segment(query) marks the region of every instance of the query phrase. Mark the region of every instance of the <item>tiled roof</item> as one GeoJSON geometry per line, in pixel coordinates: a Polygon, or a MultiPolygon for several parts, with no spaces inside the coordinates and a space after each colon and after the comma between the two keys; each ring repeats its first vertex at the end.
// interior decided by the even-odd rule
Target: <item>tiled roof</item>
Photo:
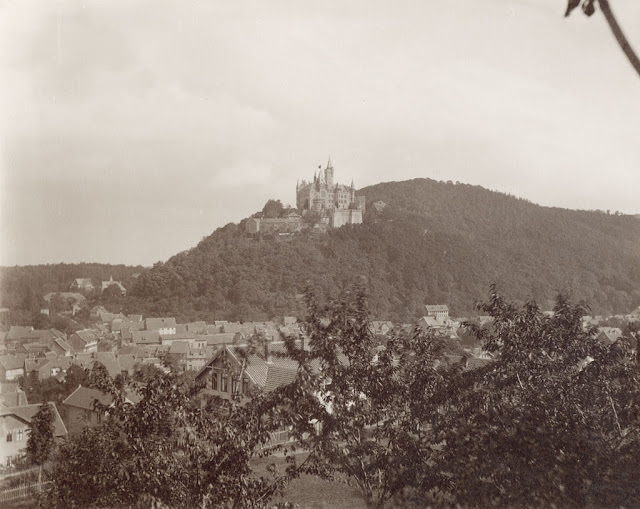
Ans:
{"type": "Polygon", "coordinates": [[[60,348],[66,352],[68,352],[72,350],[72,346],[65,339],[61,338],[55,338],[54,343],[60,347],[60,348]]]}
{"type": "Polygon", "coordinates": [[[126,354],[119,353],[117,357],[120,367],[122,371],[127,371],[128,373],[132,373],[135,365],[137,361],[133,354],[126,354]]]}
{"type": "Polygon", "coordinates": [[[141,344],[159,344],[161,340],[158,330],[145,330],[141,331],[132,331],[132,339],[134,343],[141,344]]]}
{"type": "Polygon", "coordinates": [[[147,331],[155,330],[159,330],[160,328],[171,327],[176,327],[176,319],[173,317],[163,317],[159,318],[147,318],[145,321],[145,327],[147,331]]]}
{"type": "Polygon", "coordinates": [[[12,341],[21,339],[26,338],[30,338],[34,336],[32,334],[34,330],[32,326],[11,326],[7,334],[6,339],[8,341],[12,341]]]}
{"type": "Polygon", "coordinates": [[[45,358],[37,358],[35,359],[26,359],[24,363],[24,368],[26,373],[30,373],[32,371],[36,371],[44,365],[50,361],[45,358]]]}
{"type": "Polygon", "coordinates": [[[283,385],[289,384],[295,380],[298,369],[294,369],[272,365],[273,366],[268,366],[266,379],[264,387],[265,392],[270,392],[283,385]]]}
{"type": "Polygon", "coordinates": [[[426,305],[426,308],[428,313],[441,312],[448,312],[448,306],[446,305],[426,305]]]}
{"type": "Polygon", "coordinates": [[[235,341],[236,333],[218,333],[216,334],[209,334],[202,337],[206,337],[208,345],[212,345],[231,344],[235,341]]]}
{"type": "MultiPolygon", "coordinates": [[[[30,423],[34,416],[38,411],[40,407],[40,404],[33,404],[6,408],[0,408],[0,416],[4,416],[13,415],[26,423],[30,423]]],[[[54,403],[49,403],[52,407],[54,418],[54,435],[57,437],[62,437],[67,435],[67,430],[54,403]]]]}
{"type": "Polygon", "coordinates": [[[112,378],[114,378],[121,373],[121,367],[118,360],[113,352],[96,352],[94,357],[95,361],[93,362],[99,362],[103,364],[112,378]]]}
{"type": "Polygon", "coordinates": [[[13,392],[9,392],[0,394],[0,407],[15,407],[28,405],[27,397],[24,391],[20,388],[16,388],[13,392]]]}
{"type": "Polygon", "coordinates": [[[88,410],[94,410],[94,402],[97,401],[104,406],[112,404],[113,398],[110,394],[106,394],[96,389],[85,387],[80,386],[63,401],[63,405],[71,406],[88,410]]]}
{"type": "Polygon", "coordinates": [[[174,354],[188,354],[189,352],[190,346],[188,342],[186,341],[175,341],[170,345],[169,349],[169,353],[174,354]]]}
{"type": "Polygon", "coordinates": [[[15,355],[8,355],[0,356],[0,365],[6,370],[13,370],[17,369],[24,368],[24,365],[26,357],[24,354],[17,354],[15,355]]]}
{"type": "Polygon", "coordinates": [[[93,330],[87,329],[83,329],[85,330],[80,330],[75,332],[74,334],[78,336],[82,341],[86,343],[97,342],[98,338],[97,334],[93,330]]]}

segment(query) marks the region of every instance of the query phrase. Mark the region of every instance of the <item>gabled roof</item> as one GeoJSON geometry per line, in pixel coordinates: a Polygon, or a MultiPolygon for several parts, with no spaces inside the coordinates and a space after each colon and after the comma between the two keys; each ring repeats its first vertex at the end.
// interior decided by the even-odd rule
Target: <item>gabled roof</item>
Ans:
{"type": "Polygon", "coordinates": [[[427,305],[425,306],[426,308],[428,313],[443,312],[448,312],[448,306],[446,305],[427,305]]]}
{"type": "Polygon", "coordinates": [[[94,404],[96,401],[102,405],[109,406],[113,401],[113,397],[109,394],[104,393],[96,389],[85,387],[79,385],[77,389],[68,396],[63,402],[64,405],[71,406],[78,408],[89,410],[94,410],[94,404]]]}
{"type": "Polygon", "coordinates": [[[0,364],[6,371],[10,370],[23,369],[26,357],[24,354],[17,354],[15,355],[8,355],[0,356],[0,364]]]}
{"type": "Polygon", "coordinates": [[[214,345],[231,344],[235,341],[236,337],[236,333],[218,333],[214,334],[210,334],[203,336],[207,341],[207,345],[214,345]]]}
{"type": "MultiPolygon", "coordinates": [[[[269,343],[269,361],[265,360],[263,355],[256,353],[249,354],[247,358],[247,364],[245,370],[245,374],[252,382],[256,386],[265,390],[271,391],[283,384],[291,382],[295,378],[298,367],[298,362],[288,357],[281,357],[287,351],[283,342],[269,343]]],[[[200,376],[223,352],[227,352],[232,359],[240,366],[243,362],[240,360],[239,351],[243,346],[226,345],[219,349],[207,363],[198,373],[196,377],[200,376]]],[[[319,361],[313,361],[312,366],[315,370],[319,369],[319,361]]]]}
{"type": "Polygon", "coordinates": [[[270,392],[281,386],[289,384],[295,380],[297,373],[297,369],[293,369],[286,367],[272,365],[268,366],[266,379],[264,387],[265,392],[270,392]]]}
{"type": "Polygon", "coordinates": [[[122,373],[120,364],[118,360],[113,352],[96,352],[94,358],[95,362],[99,362],[103,364],[107,370],[108,374],[113,378],[122,373]]]}
{"type": "Polygon", "coordinates": [[[173,354],[181,354],[185,355],[189,353],[190,347],[189,343],[186,341],[175,341],[170,345],[168,353],[173,354]]]}
{"type": "MultiPolygon", "coordinates": [[[[29,424],[41,406],[40,404],[32,404],[30,405],[20,406],[5,408],[0,408],[0,417],[9,416],[13,416],[26,423],[29,424]]],[[[50,402],[48,403],[52,408],[54,419],[54,435],[57,437],[63,437],[67,435],[67,430],[54,403],[50,402]]]]}
{"type": "Polygon", "coordinates": [[[77,331],[72,335],[75,335],[82,340],[85,344],[98,341],[98,336],[94,330],[88,329],[81,330],[77,331]]]}
{"type": "Polygon", "coordinates": [[[68,352],[72,351],[72,347],[66,339],[61,338],[58,338],[54,339],[54,344],[55,344],[64,351],[68,352]]]}
{"type": "Polygon", "coordinates": [[[156,331],[162,328],[170,327],[175,328],[176,326],[176,319],[173,317],[162,317],[158,318],[147,318],[145,321],[145,327],[147,331],[156,331]]]}
{"type": "Polygon", "coordinates": [[[6,341],[12,341],[19,340],[25,338],[29,338],[33,337],[32,335],[34,328],[31,326],[11,326],[6,336],[6,341]]]}
{"type": "Polygon", "coordinates": [[[21,388],[17,388],[12,392],[7,392],[0,394],[0,407],[13,407],[24,406],[28,405],[28,401],[25,393],[21,388]]]}
{"type": "Polygon", "coordinates": [[[158,330],[145,330],[141,331],[132,331],[132,340],[137,344],[160,344],[161,340],[160,335],[158,330]]]}

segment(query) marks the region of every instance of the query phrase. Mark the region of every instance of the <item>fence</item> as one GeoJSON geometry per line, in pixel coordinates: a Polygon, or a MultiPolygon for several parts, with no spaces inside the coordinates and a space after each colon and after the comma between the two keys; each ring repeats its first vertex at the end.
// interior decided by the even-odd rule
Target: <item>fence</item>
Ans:
{"type": "Polygon", "coordinates": [[[4,507],[7,502],[14,502],[22,499],[34,497],[34,496],[47,489],[48,485],[50,485],[52,481],[46,481],[41,483],[37,483],[26,484],[0,492],[0,506],[4,507]]]}

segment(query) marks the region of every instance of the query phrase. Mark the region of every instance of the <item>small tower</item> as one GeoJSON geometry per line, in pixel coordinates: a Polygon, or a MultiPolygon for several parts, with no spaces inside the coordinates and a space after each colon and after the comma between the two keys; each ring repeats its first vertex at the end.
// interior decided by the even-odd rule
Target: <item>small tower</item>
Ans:
{"type": "Polygon", "coordinates": [[[333,178],[334,180],[334,170],[331,161],[330,157],[329,157],[326,169],[325,170],[325,182],[329,188],[332,188],[334,183],[333,178]]]}

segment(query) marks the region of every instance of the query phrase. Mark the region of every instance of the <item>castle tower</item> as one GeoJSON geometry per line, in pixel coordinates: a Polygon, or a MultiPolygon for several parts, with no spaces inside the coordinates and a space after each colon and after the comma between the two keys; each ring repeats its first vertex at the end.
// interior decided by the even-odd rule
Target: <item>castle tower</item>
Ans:
{"type": "Polygon", "coordinates": [[[325,182],[329,188],[332,188],[334,183],[333,181],[334,175],[334,170],[331,161],[330,157],[329,157],[326,169],[325,170],[325,182]]]}

